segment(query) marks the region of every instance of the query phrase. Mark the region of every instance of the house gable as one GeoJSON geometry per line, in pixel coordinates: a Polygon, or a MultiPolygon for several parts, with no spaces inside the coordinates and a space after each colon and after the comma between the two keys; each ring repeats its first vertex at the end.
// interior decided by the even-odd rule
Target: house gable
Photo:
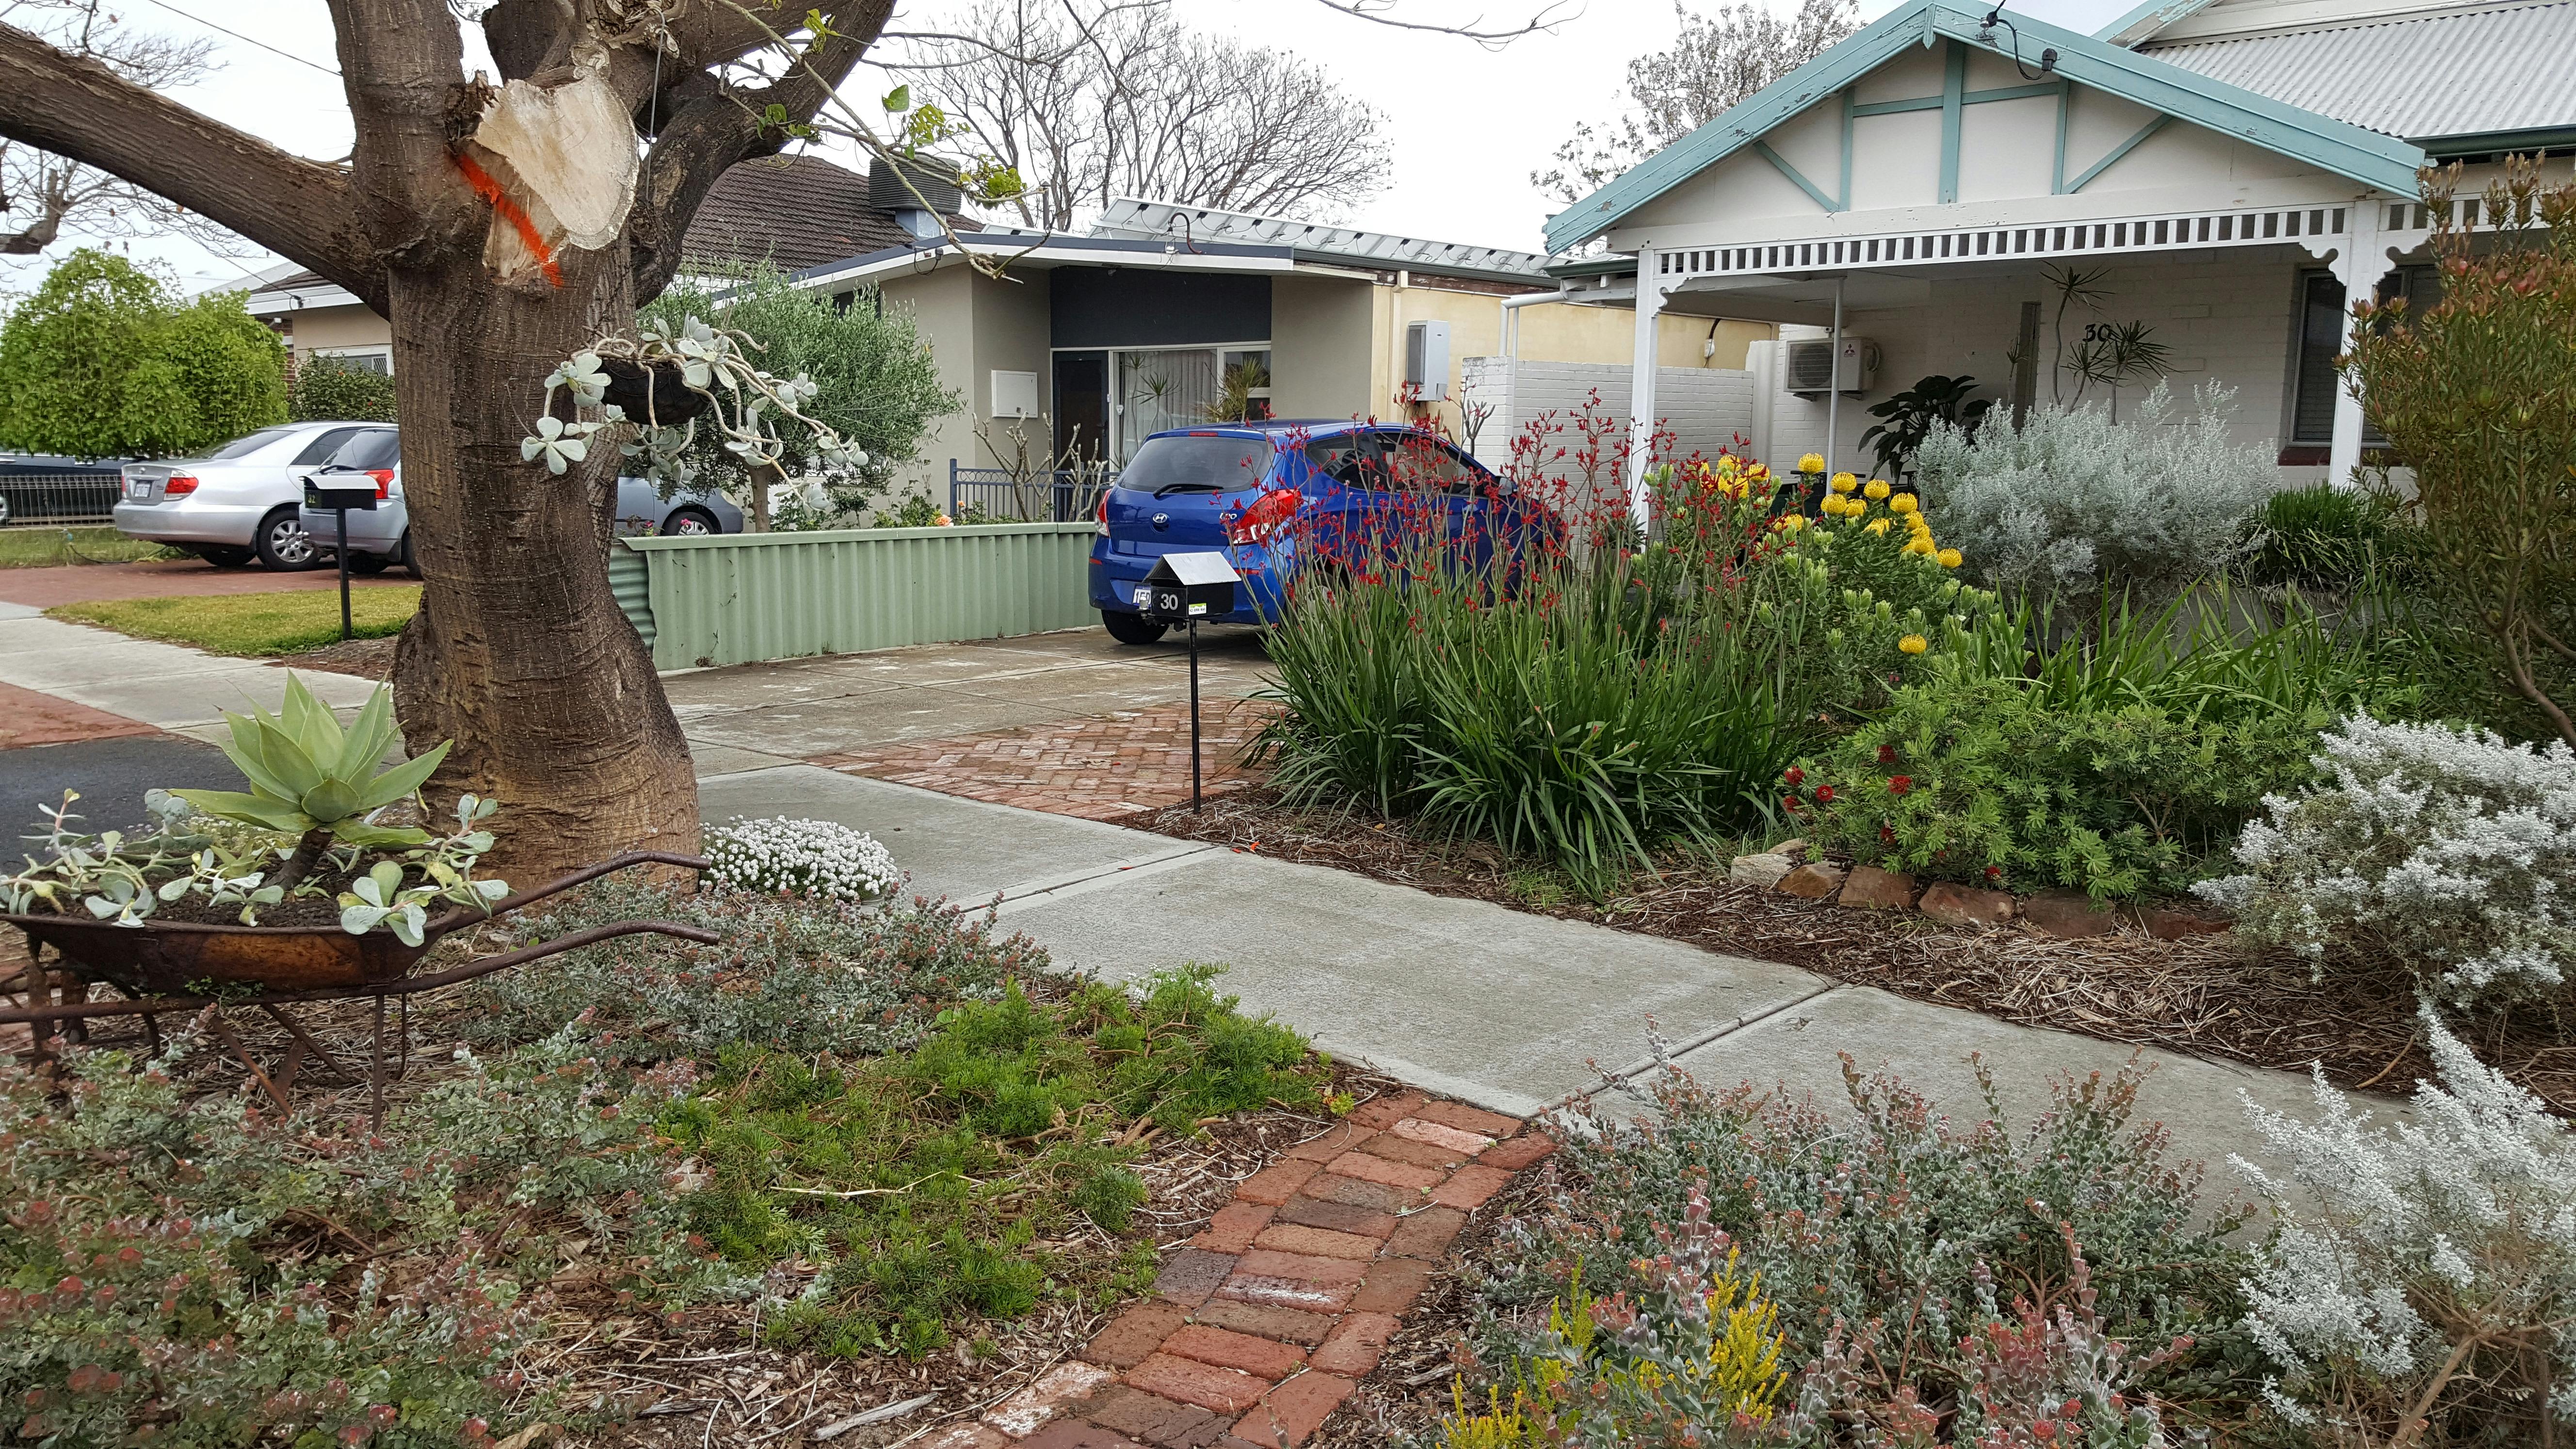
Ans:
{"type": "Polygon", "coordinates": [[[2223,157],[2222,178],[2238,181],[2313,173],[2407,195],[2423,153],[2404,142],[2293,108],[2072,32],[2014,16],[2019,34],[1981,26],[1982,15],[1935,0],[1913,0],[1625,174],[1550,222],[1547,241],[1560,250],[1610,230],[1635,231],[1713,215],[1716,196],[1737,217],[1788,217],[2070,194],[2095,188],[2170,186],[2223,157]],[[2038,69],[2043,49],[2058,51],[2051,71],[2038,69]]]}

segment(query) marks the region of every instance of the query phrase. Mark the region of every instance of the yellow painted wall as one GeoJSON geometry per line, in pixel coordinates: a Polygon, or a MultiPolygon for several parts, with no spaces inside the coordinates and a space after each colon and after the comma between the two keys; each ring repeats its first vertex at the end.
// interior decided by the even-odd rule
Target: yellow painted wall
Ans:
{"type": "MultiPolygon", "coordinates": [[[[1435,319],[1450,323],[1451,400],[1459,395],[1464,361],[1469,357],[1502,355],[1504,348],[1502,296],[1487,293],[1448,291],[1428,285],[1399,288],[1381,285],[1373,289],[1374,330],[1369,394],[1381,416],[1396,416],[1394,379],[1400,376],[1402,325],[1435,319]]],[[[1634,313],[1626,309],[1547,302],[1519,309],[1519,355],[1522,360],[1629,364],[1634,360],[1634,313]]],[[[1658,321],[1658,366],[1743,370],[1750,344],[1776,338],[1774,324],[1723,320],[1710,319],[1668,315],[1658,321]]],[[[1460,422],[1454,400],[1437,407],[1442,422],[1455,432],[1460,422]]],[[[1434,408],[1419,407],[1413,415],[1428,422],[1434,408]]]]}
{"type": "Polygon", "coordinates": [[[299,360],[316,350],[390,346],[391,324],[362,305],[301,308],[289,314],[292,328],[292,346],[299,360]]]}

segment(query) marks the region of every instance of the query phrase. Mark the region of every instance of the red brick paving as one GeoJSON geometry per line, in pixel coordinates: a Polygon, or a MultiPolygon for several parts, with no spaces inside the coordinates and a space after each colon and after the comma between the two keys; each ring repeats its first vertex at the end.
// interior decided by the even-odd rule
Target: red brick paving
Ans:
{"type": "MultiPolygon", "coordinates": [[[[279,573],[258,567],[220,568],[192,559],[0,570],[0,600],[42,608],[68,603],[179,596],[207,596],[337,589],[337,569],[279,573]]],[[[353,576],[352,587],[373,587],[417,584],[406,574],[394,571],[378,576],[353,576]]]]}
{"type": "Polygon", "coordinates": [[[160,733],[155,727],[36,691],[0,682],[0,750],[160,733]]]}
{"type": "MultiPolygon", "coordinates": [[[[995,803],[1098,820],[1114,820],[1186,801],[1190,792],[1189,712],[1186,703],[978,735],[896,744],[816,757],[812,762],[836,770],[995,803]]],[[[1275,713],[1275,706],[1248,700],[1208,700],[1202,710],[1202,777],[1207,793],[1224,793],[1252,782],[1242,755],[1275,713]]]]}
{"type": "Polygon", "coordinates": [[[1152,1300],[1129,1307],[1099,1332],[1080,1355],[971,1425],[949,1430],[924,1449],[1295,1449],[1315,1433],[1374,1366],[1474,1209],[1552,1145],[1514,1119],[1410,1093],[1373,1102],[1246,1182],[1198,1239],[1166,1260],[1152,1300]],[[1379,1157],[1369,1150],[1429,1146],[1466,1161],[1450,1172],[1379,1157]],[[1409,1173],[1403,1185],[1342,1175],[1344,1164],[1409,1173]]]}

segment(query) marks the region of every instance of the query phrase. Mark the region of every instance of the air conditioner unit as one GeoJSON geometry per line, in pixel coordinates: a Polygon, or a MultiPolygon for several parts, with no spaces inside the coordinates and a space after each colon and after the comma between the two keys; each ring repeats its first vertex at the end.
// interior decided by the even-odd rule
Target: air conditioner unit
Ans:
{"type": "Polygon", "coordinates": [[[1444,321],[1409,322],[1406,327],[1404,384],[1406,396],[1413,401],[1432,402],[1446,400],[1450,371],[1450,324],[1444,321]]]}
{"type": "Polygon", "coordinates": [[[1840,342],[1840,358],[1835,357],[1836,345],[1830,338],[1784,342],[1783,391],[1815,397],[1833,389],[1851,395],[1872,389],[1881,359],[1880,347],[1869,339],[1845,336],[1840,342]]]}

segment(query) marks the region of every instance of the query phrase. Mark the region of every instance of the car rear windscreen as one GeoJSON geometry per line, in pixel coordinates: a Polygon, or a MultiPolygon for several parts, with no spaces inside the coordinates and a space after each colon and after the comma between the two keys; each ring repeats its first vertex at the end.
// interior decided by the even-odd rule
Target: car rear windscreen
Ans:
{"type": "Polygon", "coordinates": [[[232,441],[204,455],[208,460],[219,460],[240,457],[276,442],[295,430],[290,427],[273,427],[259,430],[232,441]]]}
{"type": "Polygon", "coordinates": [[[1146,440],[1116,478],[1120,487],[1151,492],[1172,489],[1240,490],[1256,486],[1267,470],[1274,452],[1269,440],[1219,436],[1169,436],[1146,440]]]}
{"type": "Polygon", "coordinates": [[[399,458],[399,433],[393,430],[370,430],[349,441],[333,457],[331,466],[364,470],[393,467],[399,458]]]}

